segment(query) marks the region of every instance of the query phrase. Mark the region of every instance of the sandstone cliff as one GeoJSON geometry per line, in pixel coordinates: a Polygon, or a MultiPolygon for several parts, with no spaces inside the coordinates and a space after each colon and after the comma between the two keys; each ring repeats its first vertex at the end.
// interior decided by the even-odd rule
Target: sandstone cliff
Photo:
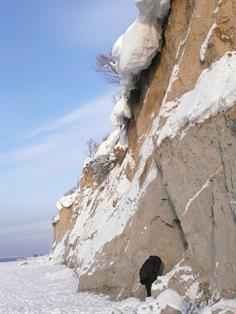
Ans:
{"type": "MultiPolygon", "coordinates": [[[[171,7],[161,24],[154,24],[160,37],[159,44],[150,55],[152,60],[143,67],[138,66],[140,72],[135,74],[135,87],[131,83],[123,61],[124,82],[122,88],[130,88],[131,92],[126,99],[127,109],[115,114],[123,124],[112,146],[111,153],[107,159],[98,156],[103,162],[105,176],[100,180],[96,179],[96,158],[85,166],[78,189],[72,193],[70,206],[60,207],[59,218],[54,224],[55,230],[55,241],[53,249],[53,256],[75,270],[78,277],[80,290],[104,292],[115,297],[134,296],[144,296],[144,291],[138,282],[138,271],[140,266],[149,255],[160,255],[165,264],[165,276],[154,285],[153,290],[157,294],[169,287],[174,288],[181,296],[206,300],[223,297],[236,299],[236,80],[236,0],[173,0],[171,7]],[[173,273],[174,268],[181,260],[181,266],[173,273]]],[[[144,0],[135,0],[143,5],[144,0]]],[[[131,34],[125,34],[127,40],[131,34]]]]}

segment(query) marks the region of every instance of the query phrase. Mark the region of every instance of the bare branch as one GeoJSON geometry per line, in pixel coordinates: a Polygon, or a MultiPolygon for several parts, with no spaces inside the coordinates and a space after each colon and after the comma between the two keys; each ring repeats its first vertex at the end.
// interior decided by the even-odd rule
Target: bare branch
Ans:
{"type": "Polygon", "coordinates": [[[120,77],[116,69],[115,64],[113,61],[111,53],[107,53],[109,54],[100,54],[96,56],[96,60],[95,69],[98,73],[102,73],[106,82],[108,83],[115,84],[119,85],[120,81],[120,77]]]}
{"type": "Polygon", "coordinates": [[[94,157],[95,153],[96,153],[98,148],[100,144],[100,143],[95,140],[94,138],[90,138],[87,142],[86,144],[87,146],[85,152],[86,156],[88,156],[90,158],[94,157]]]}

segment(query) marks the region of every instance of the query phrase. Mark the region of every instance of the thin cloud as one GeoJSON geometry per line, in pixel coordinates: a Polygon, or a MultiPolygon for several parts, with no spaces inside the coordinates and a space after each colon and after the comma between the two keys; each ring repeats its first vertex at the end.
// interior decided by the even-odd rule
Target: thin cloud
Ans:
{"type": "Polygon", "coordinates": [[[0,243],[1,251],[0,253],[1,257],[28,256],[32,256],[36,252],[40,254],[44,254],[49,252],[52,244],[52,228],[49,221],[40,221],[40,222],[28,224],[12,227],[1,228],[0,233],[0,243]]]}
{"type": "Polygon", "coordinates": [[[48,223],[47,219],[46,221],[42,221],[31,223],[26,224],[22,225],[18,225],[13,227],[2,227],[0,231],[0,236],[5,238],[16,237],[20,235],[24,235],[26,236],[30,234],[32,236],[33,232],[34,234],[36,229],[37,231],[37,233],[48,231],[51,227],[48,223]]]}
{"type": "MultiPolygon", "coordinates": [[[[51,158],[57,157],[61,160],[63,155],[67,155],[71,153],[81,154],[82,147],[88,138],[95,137],[105,130],[111,129],[111,124],[109,127],[109,114],[112,110],[111,99],[111,94],[108,94],[77,109],[54,121],[43,125],[32,131],[30,135],[23,140],[27,140],[27,144],[21,146],[0,156],[5,164],[18,163],[47,156],[49,163],[51,158]],[[76,142],[79,146],[75,146],[76,142]]],[[[55,164],[58,161],[54,160],[55,164]]]]}
{"type": "MultiPolygon", "coordinates": [[[[43,125],[30,133],[35,135],[23,140],[25,144],[12,151],[8,151],[2,164],[3,174],[2,181],[3,187],[0,191],[1,204],[0,208],[4,209],[3,217],[0,223],[3,226],[16,225],[25,220],[30,221],[35,221],[36,217],[40,220],[46,219],[42,217],[51,217],[56,214],[55,204],[57,199],[66,191],[76,184],[82,169],[84,161],[86,157],[84,153],[87,140],[91,137],[100,140],[105,135],[111,131],[112,127],[109,122],[109,118],[112,110],[110,95],[105,96],[71,112],[60,118],[43,125]]],[[[15,251],[17,246],[14,238],[10,243],[10,238],[8,238],[7,247],[7,252],[15,251]]],[[[10,230],[5,230],[10,237],[10,230]]],[[[39,235],[38,244],[42,242],[39,235]]],[[[27,246],[23,252],[28,252],[27,246]]],[[[50,229],[50,218],[48,224],[50,229]]]]}
{"type": "Polygon", "coordinates": [[[50,150],[52,150],[55,145],[51,142],[51,143],[44,142],[37,144],[24,146],[17,149],[9,152],[5,155],[3,156],[6,158],[4,158],[7,163],[11,163],[18,162],[30,159],[43,154],[50,152],[50,150]]]}
{"type": "Polygon", "coordinates": [[[75,110],[58,119],[47,124],[45,124],[41,126],[35,130],[34,129],[30,135],[30,137],[31,137],[42,134],[60,129],[77,123],[82,120],[86,120],[87,119],[94,114],[94,112],[102,112],[107,109],[108,106],[110,106],[110,102],[111,96],[113,94],[108,94],[94,101],[75,110]]]}
{"type": "Polygon", "coordinates": [[[51,29],[59,38],[64,40],[68,44],[83,46],[90,46],[103,47],[108,44],[112,44],[116,39],[133,21],[137,15],[137,11],[131,0],[109,1],[96,1],[86,1],[81,6],[81,2],[66,5],[63,3],[53,8],[48,17],[50,19],[46,24],[51,24],[51,20],[54,19],[54,28],[51,29]],[[83,32],[85,28],[87,32],[83,32]],[[99,33],[99,37],[95,35],[99,33]]]}

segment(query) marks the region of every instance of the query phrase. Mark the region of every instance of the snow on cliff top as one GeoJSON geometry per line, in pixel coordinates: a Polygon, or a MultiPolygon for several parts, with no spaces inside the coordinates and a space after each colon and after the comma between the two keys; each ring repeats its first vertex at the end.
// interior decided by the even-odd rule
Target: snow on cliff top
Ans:
{"type": "Polygon", "coordinates": [[[116,64],[116,68],[121,78],[121,84],[124,86],[129,86],[133,76],[149,66],[153,58],[160,48],[161,31],[161,27],[157,19],[163,19],[167,13],[170,7],[170,0],[135,0],[135,3],[139,11],[139,16],[130,26],[123,35],[120,36],[115,43],[112,50],[112,55],[116,64]]]}
{"type": "Polygon", "coordinates": [[[118,72],[121,77],[122,84],[125,86],[129,85],[133,75],[138,73],[149,66],[159,47],[160,33],[157,28],[157,24],[156,19],[148,23],[145,23],[137,19],[127,30],[124,35],[118,39],[113,48],[113,56],[116,63],[116,67],[118,72]]]}
{"type": "Polygon", "coordinates": [[[131,118],[131,113],[127,101],[127,95],[132,88],[134,88],[134,77],[143,70],[148,68],[160,47],[161,37],[161,23],[170,8],[170,0],[134,0],[139,12],[138,18],[128,28],[125,33],[118,38],[113,47],[112,54],[116,69],[120,76],[123,95],[119,101],[115,104],[111,119],[113,125],[124,127],[126,121],[131,118]]]}
{"type": "Polygon", "coordinates": [[[153,15],[159,19],[163,19],[166,15],[168,11],[170,8],[170,0],[134,0],[134,1],[136,5],[139,10],[140,17],[143,17],[144,19],[148,19],[149,17],[153,15]]]}

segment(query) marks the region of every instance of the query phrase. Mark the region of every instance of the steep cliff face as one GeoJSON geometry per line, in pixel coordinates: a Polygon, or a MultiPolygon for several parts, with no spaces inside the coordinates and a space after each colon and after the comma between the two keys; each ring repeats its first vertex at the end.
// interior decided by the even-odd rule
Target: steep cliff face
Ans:
{"type": "MultiPolygon", "coordinates": [[[[144,295],[143,289],[138,282],[138,270],[145,259],[150,255],[160,255],[165,264],[165,274],[171,272],[174,266],[181,261],[182,276],[176,277],[174,287],[181,295],[186,296],[189,275],[191,271],[194,290],[193,298],[199,296],[203,298],[218,297],[236,298],[236,113],[236,17],[236,0],[231,0],[173,0],[168,18],[158,31],[162,38],[151,65],[138,76],[135,92],[130,92],[128,104],[130,112],[124,116],[128,141],[123,147],[113,134],[113,155],[107,159],[100,157],[106,166],[106,175],[99,182],[94,175],[94,166],[96,160],[87,164],[82,175],[80,188],[73,193],[71,209],[61,209],[58,220],[55,225],[55,242],[53,252],[54,257],[74,268],[79,280],[80,290],[102,291],[113,296],[144,295]]],[[[163,285],[156,283],[155,291],[159,291],[172,285],[170,280],[163,285]]],[[[130,78],[125,72],[125,85],[130,78]]],[[[145,1],[140,0],[141,5],[145,5],[145,1]]],[[[124,134],[122,127],[119,134],[124,134]]]]}

